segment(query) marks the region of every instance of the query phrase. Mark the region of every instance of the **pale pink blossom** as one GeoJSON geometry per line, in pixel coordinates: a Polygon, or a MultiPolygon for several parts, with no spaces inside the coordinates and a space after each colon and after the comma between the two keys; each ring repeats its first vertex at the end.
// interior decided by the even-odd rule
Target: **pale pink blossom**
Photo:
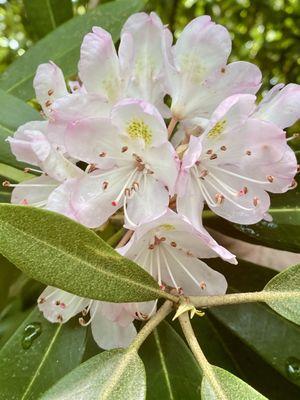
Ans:
{"type": "Polygon", "coordinates": [[[227,288],[227,284],[223,275],[207,266],[206,263],[200,260],[219,256],[230,263],[237,264],[235,256],[218,244],[203,227],[199,229],[195,229],[192,224],[176,213],[168,209],[166,213],[158,218],[139,226],[135,231],[129,242],[123,247],[118,249],[119,253],[132,260],[141,266],[158,281],[159,285],[163,288],[169,286],[177,289],[179,293],[189,295],[213,295],[224,294],[227,288]]]}
{"type": "Polygon", "coordinates": [[[204,204],[217,214],[233,222],[245,224],[251,224],[260,221],[268,210],[270,205],[270,199],[267,192],[278,193],[283,193],[291,187],[297,168],[295,154],[287,144],[285,132],[273,123],[262,119],[256,111],[255,96],[243,94],[233,96],[223,101],[213,114],[208,126],[200,137],[191,137],[188,149],[183,157],[180,175],[177,186],[178,195],[177,200],[178,212],[185,216],[197,227],[202,226],[201,217],[204,204]]]}
{"type": "Polygon", "coordinates": [[[174,195],[174,188],[178,173],[178,158],[172,146],[168,141],[165,122],[154,106],[147,102],[130,99],[126,99],[113,106],[110,119],[90,118],[79,121],[75,124],[70,125],[66,137],[66,147],[69,154],[94,166],[95,171],[80,180],[71,200],[72,206],[75,210],[79,221],[90,227],[97,227],[103,224],[114,213],[123,206],[127,224],[133,228],[141,222],[150,220],[164,213],[169,205],[169,195],[174,195]]]}

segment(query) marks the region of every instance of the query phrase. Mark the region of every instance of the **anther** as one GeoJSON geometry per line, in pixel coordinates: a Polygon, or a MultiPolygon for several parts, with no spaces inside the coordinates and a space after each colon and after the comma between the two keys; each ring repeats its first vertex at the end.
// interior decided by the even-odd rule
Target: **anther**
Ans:
{"type": "Polygon", "coordinates": [[[298,164],[297,167],[297,172],[295,173],[299,173],[300,171],[300,164],[298,164]]]}
{"type": "Polygon", "coordinates": [[[63,318],[61,314],[57,315],[57,321],[61,322],[62,323],[63,322],[63,318]]]}
{"type": "Polygon", "coordinates": [[[108,182],[106,181],[105,180],[102,184],[103,191],[104,190],[106,190],[108,186],[108,182]]]}
{"type": "Polygon", "coordinates": [[[132,190],[137,191],[139,190],[139,183],[135,181],[136,182],[133,182],[132,186],[132,190]]]}
{"type": "Polygon", "coordinates": [[[213,154],[210,156],[210,160],[216,159],[217,158],[217,154],[213,153],[215,154],[213,154]]]}
{"type": "Polygon", "coordinates": [[[11,183],[7,180],[6,180],[2,182],[2,186],[5,187],[10,187],[11,185],[11,183]]]}
{"type": "Polygon", "coordinates": [[[125,197],[129,197],[130,195],[130,189],[128,188],[126,188],[124,192],[125,197]]]}
{"type": "Polygon", "coordinates": [[[253,203],[256,208],[259,204],[259,198],[258,197],[254,197],[253,199],[253,203]]]}
{"type": "Polygon", "coordinates": [[[53,89],[49,89],[48,92],[49,97],[50,96],[53,95],[54,91],[53,89]]]}
{"type": "Polygon", "coordinates": [[[225,67],[221,68],[221,73],[225,73],[225,68],[223,68],[225,67]]]}
{"type": "Polygon", "coordinates": [[[45,103],[46,108],[47,107],[50,107],[52,104],[51,100],[47,100],[45,103]]]}
{"type": "Polygon", "coordinates": [[[245,187],[239,191],[239,195],[242,196],[247,194],[248,193],[248,189],[249,188],[245,187]]]}
{"type": "Polygon", "coordinates": [[[169,244],[173,247],[177,247],[177,243],[173,241],[169,244]]]}
{"type": "Polygon", "coordinates": [[[219,148],[223,151],[226,151],[227,149],[228,148],[224,145],[223,145],[219,148]]]}
{"type": "Polygon", "coordinates": [[[217,203],[217,204],[221,205],[224,200],[224,195],[220,194],[222,193],[218,193],[215,195],[215,199],[217,203]]]}
{"type": "Polygon", "coordinates": [[[274,180],[274,177],[270,175],[268,177],[267,175],[267,179],[271,184],[274,180]]]}
{"type": "Polygon", "coordinates": [[[106,156],[106,152],[102,152],[98,155],[101,157],[105,157],[106,156]]]}
{"type": "Polygon", "coordinates": [[[245,154],[249,156],[252,154],[250,150],[246,150],[245,154]]]}
{"type": "Polygon", "coordinates": [[[194,163],[196,164],[194,165],[199,166],[201,162],[199,160],[194,163]]]}
{"type": "Polygon", "coordinates": [[[128,149],[128,147],[127,146],[123,146],[121,150],[122,153],[126,152],[128,149]]]}
{"type": "Polygon", "coordinates": [[[44,304],[46,302],[45,298],[41,297],[42,298],[38,298],[37,302],[39,303],[37,304],[44,304]]]}
{"type": "Polygon", "coordinates": [[[59,306],[60,304],[60,300],[56,300],[55,303],[56,306],[59,306]]]}
{"type": "Polygon", "coordinates": [[[201,171],[199,177],[199,178],[203,179],[206,175],[207,177],[208,172],[205,168],[204,170],[201,171]]]}
{"type": "Polygon", "coordinates": [[[155,244],[150,244],[148,247],[149,250],[153,250],[155,246],[153,245],[155,244]]]}
{"type": "Polygon", "coordinates": [[[208,155],[213,153],[213,151],[214,150],[211,149],[207,150],[206,154],[208,154],[208,155]]]}
{"type": "Polygon", "coordinates": [[[200,284],[199,283],[201,289],[204,290],[206,287],[207,286],[205,282],[203,281],[201,281],[200,284]]]}

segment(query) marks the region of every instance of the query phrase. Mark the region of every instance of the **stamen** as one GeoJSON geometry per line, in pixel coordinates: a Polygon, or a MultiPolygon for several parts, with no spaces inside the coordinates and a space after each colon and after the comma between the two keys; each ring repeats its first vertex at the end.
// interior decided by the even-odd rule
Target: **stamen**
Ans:
{"type": "Polygon", "coordinates": [[[213,151],[214,150],[210,149],[206,151],[206,154],[210,155],[211,153],[212,155],[213,151]]]}
{"type": "Polygon", "coordinates": [[[105,152],[101,152],[99,155],[99,157],[104,157],[108,154],[105,152]]]}
{"type": "Polygon", "coordinates": [[[92,321],[94,318],[99,306],[99,302],[97,302],[97,303],[94,310],[92,315],[90,315],[90,319],[87,321],[84,320],[84,318],[80,317],[79,320],[80,325],[82,326],[86,326],[90,325],[92,321]]]}
{"type": "Polygon", "coordinates": [[[227,147],[224,145],[223,144],[220,148],[220,150],[225,151],[227,150],[227,147]]]}
{"type": "Polygon", "coordinates": [[[218,167],[214,165],[211,165],[210,168],[214,168],[215,169],[236,177],[246,180],[250,182],[261,184],[266,184],[269,182],[265,181],[262,181],[250,178],[233,172],[223,168],[218,167]]]}
{"type": "Polygon", "coordinates": [[[109,182],[108,181],[104,181],[102,184],[102,189],[105,190],[107,189],[109,182]]]}
{"type": "Polygon", "coordinates": [[[256,208],[258,205],[259,205],[260,201],[258,197],[254,197],[253,199],[253,203],[256,208]]]}
{"type": "Polygon", "coordinates": [[[166,254],[165,256],[164,245],[163,247],[162,245],[160,250],[165,263],[165,265],[170,276],[172,282],[174,286],[177,290],[177,291],[179,290],[179,286],[178,286],[176,281],[173,275],[167,259],[166,254]]]}
{"type": "Polygon", "coordinates": [[[177,247],[177,243],[173,241],[169,244],[173,247],[177,247]]]}
{"type": "Polygon", "coordinates": [[[57,184],[22,184],[20,183],[16,184],[12,184],[8,181],[7,180],[2,183],[2,186],[7,187],[57,187],[57,184]]]}
{"type": "Polygon", "coordinates": [[[274,177],[270,175],[268,177],[267,175],[267,179],[271,184],[274,180],[274,177]]]}
{"type": "Polygon", "coordinates": [[[211,160],[213,160],[217,158],[217,154],[213,153],[215,154],[213,154],[208,158],[211,160]]]}
{"type": "Polygon", "coordinates": [[[252,154],[250,150],[246,150],[245,154],[249,156],[252,154]]]}
{"type": "MultiPolygon", "coordinates": [[[[117,206],[121,198],[125,191],[128,187],[131,181],[135,175],[137,171],[137,168],[136,168],[129,174],[129,178],[126,181],[119,194],[115,200],[110,203],[114,206],[117,206]]],[[[125,196],[126,198],[126,195],[125,196]]]]}
{"type": "Polygon", "coordinates": [[[223,203],[225,197],[224,196],[223,194],[219,193],[218,192],[215,196],[215,197],[217,204],[220,204],[218,205],[222,204],[222,201],[223,203]]]}
{"type": "Polygon", "coordinates": [[[126,152],[128,149],[128,147],[127,146],[123,146],[121,150],[122,153],[126,152]]]}
{"type": "Polygon", "coordinates": [[[43,174],[43,171],[29,167],[25,167],[27,168],[24,168],[24,172],[27,173],[32,172],[30,171],[35,172],[42,174],[43,174]]]}
{"type": "Polygon", "coordinates": [[[46,108],[47,107],[50,107],[52,104],[51,100],[47,100],[45,103],[46,108]]]}
{"type": "Polygon", "coordinates": [[[53,89],[49,89],[48,92],[49,97],[50,96],[54,94],[54,90],[53,89]]]}

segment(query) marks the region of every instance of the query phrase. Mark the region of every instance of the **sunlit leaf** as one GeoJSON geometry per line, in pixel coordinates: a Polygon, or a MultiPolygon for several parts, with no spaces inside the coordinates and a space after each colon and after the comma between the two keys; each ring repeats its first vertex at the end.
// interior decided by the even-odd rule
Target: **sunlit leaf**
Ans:
{"type": "Polygon", "coordinates": [[[17,206],[2,204],[0,208],[0,252],[24,272],[33,278],[45,284],[57,287],[87,298],[117,302],[128,301],[143,301],[150,300],[166,295],[160,290],[156,281],[144,270],[132,261],[121,256],[92,231],[64,216],[48,211],[26,206],[17,206]]]}
{"type": "Polygon", "coordinates": [[[146,391],[146,379],[144,366],[136,351],[120,350],[107,351],[95,356],[79,366],[54,386],[46,393],[42,396],[41,400],[125,400],[141,400],[145,399],[146,391]]]}
{"type": "Polygon", "coordinates": [[[0,400],[29,400],[36,399],[55,382],[74,368],[80,363],[84,351],[84,347],[86,333],[86,329],[72,321],[66,324],[53,324],[48,322],[36,308],[20,326],[17,330],[5,344],[0,351],[0,400]]]}

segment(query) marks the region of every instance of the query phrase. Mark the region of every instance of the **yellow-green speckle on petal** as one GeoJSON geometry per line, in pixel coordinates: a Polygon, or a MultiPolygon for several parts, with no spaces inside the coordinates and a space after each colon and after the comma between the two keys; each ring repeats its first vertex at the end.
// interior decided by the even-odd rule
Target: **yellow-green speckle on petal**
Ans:
{"type": "Polygon", "coordinates": [[[208,131],[207,137],[213,139],[211,138],[216,138],[221,135],[221,134],[224,130],[226,124],[226,120],[224,119],[219,121],[218,121],[209,132],[208,131]]]}
{"type": "Polygon", "coordinates": [[[159,226],[160,229],[166,231],[171,231],[175,230],[175,229],[174,225],[168,224],[163,224],[159,226]]]}
{"type": "Polygon", "coordinates": [[[152,142],[152,136],[153,138],[152,132],[148,125],[144,123],[144,121],[140,119],[134,119],[128,124],[127,128],[127,132],[131,139],[143,139],[145,143],[145,144],[150,145],[152,142]]]}

